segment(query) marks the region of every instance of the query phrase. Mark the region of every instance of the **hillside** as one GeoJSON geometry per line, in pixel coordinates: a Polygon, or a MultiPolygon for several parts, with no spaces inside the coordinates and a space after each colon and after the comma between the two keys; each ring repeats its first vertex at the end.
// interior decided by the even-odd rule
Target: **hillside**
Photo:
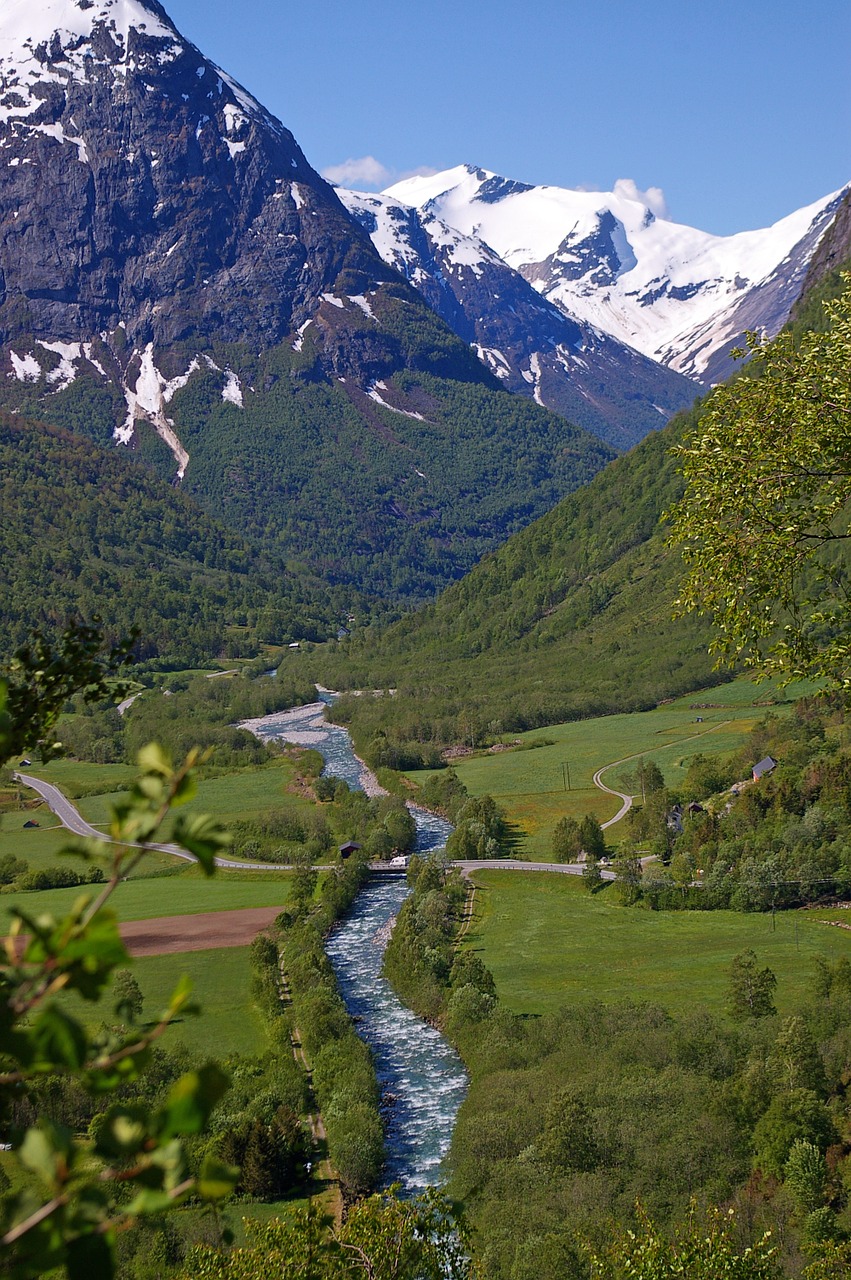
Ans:
{"type": "Polygon", "coordinates": [[[339,190],[339,197],[372,240],[381,257],[407,279],[462,340],[470,344],[505,389],[530,398],[592,432],[619,450],[631,447],[652,430],[658,430],[676,411],[691,404],[698,390],[695,383],[590,324],[575,319],[537,293],[531,284],[475,235],[465,235],[425,212],[382,196],[339,190]]]}
{"type": "MultiPolygon", "coordinates": [[[[322,661],[320,679],[346,687],[398,688],[393,698],[347,700],[339,709],[373,759],[389,752],[375,736],[384,732],[399,758],[416,760],[419,744],[462,742],[616,710],[636,710],[722,679],[707,651],[711,638],[708,619],[673,617],[682,567],[680,554],[666,547],[661,517],[679,495],[682,483],[669,452],[678,439],[699,424],[699,404],[607,467],[589,485],[509,541],[427,609],[401,620],[380,636],[370,631],[354,635],[343,651],[322,661]]],[[[803,299],[795,330],[804,332],[836,285],[830,274],[803,299]]]]}
{"type": "Polygon", "coordinates": [[[335,632],[340,611],[326,587],[265,555],[199,510],[189,497],[132,464],[126,457],[60,430],[0,413],[0,559],[3,569],[0,591],[0,652],[7,653],[26,639],[34,626],[49,630],[63,626],[67,617],[102,618],[109,636],[125,635],[134,625],[140,629],[140,657],[163,656],[188,664],[220,653],[255,653],[257,641],[284,643],[297,638],[319,639],[335,632]]]}
{"type": "Polygon", "coordinates": [[[326,654],[312,664],[322,682],[337,687],[398,689],[393,698],[353,700],[339,709],[350,716],[361,746],[381,730],[395,742],[461,741],[619,710],[638,710],[713,681],[708,624],[694,619],[671,620],[681,562],[665,546],[659,516],[679,494],[679,480],[668,452],[677,435],[695,423],[695,415],[689,412],[612,463],[586,487],[507,542],[432,604],[377,635],[372,628],[355,634],[338,654],[326,654]]]}

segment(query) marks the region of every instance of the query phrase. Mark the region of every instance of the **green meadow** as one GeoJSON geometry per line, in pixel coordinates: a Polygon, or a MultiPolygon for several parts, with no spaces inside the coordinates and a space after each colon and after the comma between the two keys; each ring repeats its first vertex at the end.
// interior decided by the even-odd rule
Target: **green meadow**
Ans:
{"type": "Polygon", "coordinates": [[[472,877],[476,888],[473,920],[464,940],[494,973],[499,996],[515,1012],[536,1016],[579,1001],[646,1000],[679,1012],[701,1003],[720,1013],[725,1008],[728,971],[733,956],[751,947],[761,965],[768,965],[778,977],[776,1001],[779,1012],[792,1009],[806,997],[818,955],[832,960],[851,955],[851,932],[824,923],[842,912],[803,910],[770,915],[727,912],[660,912],[620,905],[611,886],[591,896],[579,877],[543,873],[481,871],[472,877]]]}
{"type": "MultiPolygon", "coordinates": [[[[742,746],[755,723],[769,712],[788,714],[796,698],[811,690],[799,684],[781,692],[769,683],[756,685],[745,678],[706,691],[690,694],[646,712],[608,716],[556,725],[519,735],[520,748],[478,754],[452,762],[459,777],[472,795],[491,794],[504,809],[517,834],[516,852],[533,860],[550,858],[554,824],[565,814],[580,819],[590,812],[604,822],[615,815],[621,802],[593,785],[593,774],[601,767],[624,761],[603,773],[602,782],[626,789],[625,776],[635,770],[639,758],[656,761],[669,786],[676,787],[685,775],[689,758],[697,753],[726,754],[742,746]]],[[[425,780],[426,772],[411,772],[407,776],[415,781],[425,780]]],[[[618,841],[617,826],[608,838],[618,841]]]]}
{"type": "Polygon", "coordinates": [[[249,947],[239,947],[133,959],[130,966],[139,983],[145,998],[143,1018],[153,1022],[168,1005],[169,998],[181,976],[188,976],[192,984],[192,998],[200,1007],[200,1015],[181,1014],[166,1034],[165,1043],[172,1046],[180,1040],[193,1050],[221,1059],[230,1053],[258,1054],[263,1051],[266,1041],[261,1017],[250,995],[249,947]]]}
{"type": "MultiPolygon", "coordinates": [[[[195,866],[187,865],[175,875],[129,881],[117,887],[110,904],[121,920],[140,920],[177,915],[203,913],[284,904],[289,893],[290,881],[286,872],[232,872],[219,870],[213,878],[207,880],[195,866]]],[[[0,895],[0,930],[7,928],[10,908],[14,905],[30,914],[66,912],[81,894],[92,895],[98,893],[98,885],[0,895]]]]}

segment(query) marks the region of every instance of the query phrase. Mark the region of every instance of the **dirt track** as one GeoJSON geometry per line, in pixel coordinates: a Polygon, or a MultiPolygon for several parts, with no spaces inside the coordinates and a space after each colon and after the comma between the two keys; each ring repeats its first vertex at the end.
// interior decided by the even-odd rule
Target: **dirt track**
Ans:
{"type": "Polygon", "coordinates": [[[137,957],[241,946],[249,944],[260,930],[272,922],[281,911],[280,905],[210,913],[166,917],[121,923],[120,932],[130,954],[137,957]]]}

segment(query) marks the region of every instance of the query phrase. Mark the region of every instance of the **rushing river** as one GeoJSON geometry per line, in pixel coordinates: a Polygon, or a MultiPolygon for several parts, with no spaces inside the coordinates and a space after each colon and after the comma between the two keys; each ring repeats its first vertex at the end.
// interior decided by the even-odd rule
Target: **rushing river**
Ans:
{"type": "MultiPolygon", "coordinates": [[[[384,1183],[398,1182],[410,1192],[440,1180],[440,1166],[449,1146],[456,1116],[466,1091],[467,1079],[461,1060],[441,1034],[403,1006],[380,970],[393,919],[410,891],[403,876],[367,882],[348,916],[333,931],[326,946],[346,1005],[360,1033],[373,1050],[379,1083],[386,1101],[387,1161],[384,1183]]],[[[267,716],[246,726],[265,739],[281,739],[317,749],[326,761],[324,772],[343,778],[353,788],[380,794],[375,778],[355,756],[347,730],[324,722],[324,702],[267,716]]],[[[417,852],[425,853],[442,848],[452,829],[448,821],[410,805],[417,827],[417,852]]]]}

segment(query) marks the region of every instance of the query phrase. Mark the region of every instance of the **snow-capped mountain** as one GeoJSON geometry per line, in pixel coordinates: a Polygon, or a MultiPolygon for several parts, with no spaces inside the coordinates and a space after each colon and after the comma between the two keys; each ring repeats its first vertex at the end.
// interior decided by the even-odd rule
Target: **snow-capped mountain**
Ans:
{"type": "Polygon", "coordinates": [[[377,252],[370,238],[306,159],[290,132],[251,95],[179,34],[158,0],[0,0],[0,406],[107,445],[122,442],[139,462],[167,478],[240,534],[355,591],[419,601],[462,574],[475,560],[592,476],[613,454],[603,442],[565,420],[505,391],[473,352],[377,252]]]}
{"type": "Polygon", "coordinates": [[[585,427],[620,449],[631,446],[695,398],[694,383],[587,323],[573,319],[539,293],[482,240],[453,229],[427,210],[413,208],[389,197],[338,189],[339,198],[370,236],[382,259],[401,273],[465,342],[469,343],[507,389],[530,397],[585,427]]]}
{"type": "Polygon", "coordinates": [[[719,237],[671,221],[655,213],[647,203],[624,191],[604,193],[522,184],[467,164],[434,175],[407,179],[388,188],[386,195],[443,221],[461,233],[478,237],[529,281],[540,294],[572,317],[601,329],[657,361],[705,383],[720,380],[730,372],[729,351],[748,329],[764,330],[771,337],[783,325],[800,290],[809,260],[833,217],[844,192],[834,193],[764,229],[719,237]]]}
{"type": "MultiPolygon", "coordinates": [[[[46,379],[49,392],[68,386],[82,369],[119,385],[127,411],[118,436],[129,442],[139,419],[150,422],[173,453],[182,477],[188,454],[175,431],[168,404],[196,372],[217,366],[211,343],[244,343],[266,348],[287,339],[300,346],[308,326],[329,372],[366,384],[398,366],[398,346],[375,326],[370,342],[362,341],[363,310],[350,296],[399,288],[399,282],[306,159],[291,134],[259,102],[180,35],[157,0],[2,0],[0,23],[0,331],[4,340],[0,369],[22,384],[46,379]]],[[[222,399],[240,405],[245,390],[233,370],[220,368],[222,399]]]]}

